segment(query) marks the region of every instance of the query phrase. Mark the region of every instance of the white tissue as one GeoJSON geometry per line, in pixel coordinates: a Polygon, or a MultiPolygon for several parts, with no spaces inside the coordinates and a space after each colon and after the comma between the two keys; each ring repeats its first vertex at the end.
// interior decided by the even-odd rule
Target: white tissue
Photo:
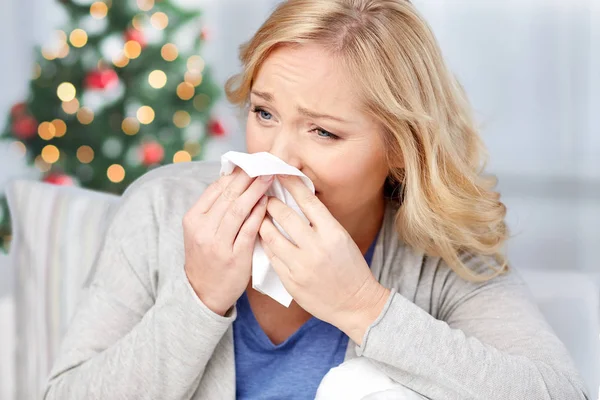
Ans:
{"type": "Polygon", "coordinates": [[[394,381],[377,368],[369,359],[363,357],[359,357],[344,362],[337,367],[330,369],[321,382],[318,388],[316,395],[315,400],[335,400],[339,399],[350,400],[424,400],[424,397],[408,388],[394,381]]]}
{"type": "MultiPolygon", "coordinates": [[[[221,175],[230,175],[237,165],[251,177],[266,175],[290,175],[299,176],[304,183],[314,194],[315,190],[314,185],[309,178],[296,168],[286,163],[272,154],[265,152],[250,154],[231,151],[221,156],[221,175]]],[[[293,298],[287,291],[271,265],[258,238],[253,252],[252,267],[252,288],[272,298],[288,308],[293,298]]],[[[302,218],[307,219],[289,192],[285,190],[276,177],[266,195],[277,198],[300,214],[302,218]]],[[[275,225],[286,238],[290,239],[277,222],[273,221],[275,225]]]]}

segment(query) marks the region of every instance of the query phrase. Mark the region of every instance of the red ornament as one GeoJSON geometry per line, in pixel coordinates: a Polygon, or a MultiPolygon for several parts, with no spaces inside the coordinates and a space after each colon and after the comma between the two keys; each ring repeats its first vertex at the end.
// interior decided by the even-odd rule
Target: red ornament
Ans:
{"type": "Polygon", "coordinates": [[[201,29],[200,38],[205,41],[210,39],[211,37],[211,33],[209,29],[205,27],[201,29]]]}
{"type": "Polygon", "coordinates": [[[139,43],[142,48],[146,47],[147,43],[146,39],[143,33],[140,31],[134,28],[129,28],[125,33],[124,35],[126,43],[128,41],[135,41],[139,43]]]}
{"type": "Polygon", "coordinates": [[[153,164],[158,164],[163,160],[164,156],[164,149],[162,145],[157,142],[153,141],[142,144],[140,150],[142,162],[145,166],[149,166],[153,164]]]}
{"type": "Polygon", "coordinates": [[[76,184],[75,183],[74,179],[70,176],[65,174],[59,173],[51,173],[44,177],[43,182],[45,182],[51,184],[63,186],[73,186],[76,184]]]}
{"type": "Polygon", "coordinates": [[[30,139],[36,135],[38,126],[36,119],[27,115],[19,117],[12,123],[12,130],[15,136],[21,140],[25,140],[30,139]]]}
{"type": "Polygon", "coordinates": [[[212,136],[224,136],[226,133],[225,127],[223,125],[221,121],[217,120],[212,120],[209,124],[209,131],[212,136]]]}
{"type": "Polygon", "coordinates": [[[104,70],[96,70],[88,73],[85,79],[85,87],[89,89],[96,90],[102,90],[109,89],[117,85],[119,78],[117,74],[114,70],[110,69],[104,70]]]}
{"type": "Polygon", "coordinates": [[[11,109],[10,113],[13,118],[19,117],[25,115],[26,111],[27,111],[27,107],[26,103],[16,103],[11,109]]]}

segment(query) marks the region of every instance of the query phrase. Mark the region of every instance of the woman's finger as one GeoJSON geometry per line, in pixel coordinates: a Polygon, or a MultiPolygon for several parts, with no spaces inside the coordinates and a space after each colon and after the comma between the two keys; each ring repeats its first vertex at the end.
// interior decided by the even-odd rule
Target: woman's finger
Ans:
{"type": "Polygon", "coordinates": [[[220,178],[210,184],[203,192],[197,201],[188,211],[188,213],[196,216],[207,213],[231,182],[240,174],[240,170],[238,169],[229,175],[220,177],[220,178]]]}
{"type": "Polygon", "coordinates": [[[290,287],[292,282],[290,268],[275,254],[264,240],[260,239],[261,240],[261,244],[268,258],[271,265],[282,282],[286,290],[291,293],[293,292],[293,288],[290,287]]]}
{"type": "Polygon", "coordinates": [[[300,216],[300,214],[276,198],[270,198],[267,207],[268,213],[272,216],[274,221],[278,223],[295,244],[302,248],[312,241],[315,234],[314,230],[307,221],[300,216]]]}
{"type": "Polygon", "coordinates": [[[257,203],[272,184],[273,180],[273,176],[261,176],[253,181],[246,191],[245,191],[235,200],[231,203],[220,223],[216,233],[216,238],[222,243],[228,243],[233,246],[234,240],[240,229],[257,203]]]}
{"type": "Polygon", "coordinates": [[[289,267],[292,267],[295,262],[299,260],[301,255],[297,246],[290,242],[277,228],[269,218],[265,218],[262,222],[259,232],[260,237],[264,243],[268,246],[273,255],[279,259],[289,267]]]}
{"type": "Polygon", "coordinates": [[[302,181],[299,177],[287,175],[278,175],[278,178],[283,187],[288,190],[307,218],[313,227],[318,228],[319,224],[322,224],[332,220],[332,216],[326,207],[318,198],[302,181]]]}
{"type": "Polygon", "coordinates": [[[263,196],[254,207],[250,214],[241,227],[233,245],[233,254],[248,253],[252,254],[260,226],[266,214],[266,207],[268,199],[266,196],[263,196]]]}
{"type": "Polygon", "coordinates": [[[210,210],[207,214],[208,218],[207,224],[212,227],[211,231],[216,232],[219,227],[224,216],[231,204],[235,201],[246,191],[253,181],[253,178],[249,177],[242,169],[233,180],[231,180],[227,187],[223,189],[221,194],[214,203],[210,210]]]}
{"type": "MultiPolygon", "coordinates": [[[[199,226],[199,222],[204,215],[210,211],[216,201],[227,187],[232,180],[239,174],[239,171],[234,171],[233,175],[223,176],[209,185],[203,192],[196,202],[186,213],[183,220],[184,226],[188,226],[189,229],[195,229],[199,226]]],[[[208,226],[203,226],[202,229],[208,229],[208,226]]],[[[213,227],[213,233],[216,227],[217,226],[213,227]]]]}

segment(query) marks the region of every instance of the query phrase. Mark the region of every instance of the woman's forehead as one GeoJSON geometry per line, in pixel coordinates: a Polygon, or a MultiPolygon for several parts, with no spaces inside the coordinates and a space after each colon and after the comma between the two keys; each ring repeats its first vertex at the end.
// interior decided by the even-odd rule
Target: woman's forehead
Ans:
{"type": "Polygon", "coordinates": [[[266,96],[259,96],[266,100],[279,103],[297,101],[299,106],[309,109],[316,108],[326,109],[330,112],[335,110],[350,117],[360,111],[356,85],[351,77],[334,57],[327,53],[323,47],[316,45],[293,46],[281,46],[270,54],[260,68],[254,81],[252,91],[266,96]]]}

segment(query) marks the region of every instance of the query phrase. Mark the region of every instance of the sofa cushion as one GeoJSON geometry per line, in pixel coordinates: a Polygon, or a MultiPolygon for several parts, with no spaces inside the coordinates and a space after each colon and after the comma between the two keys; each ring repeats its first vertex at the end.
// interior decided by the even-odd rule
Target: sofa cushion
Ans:
{"type": "Polygon", "coordinates": [[[11,262],[15,270],[16,360],[16,398],[21,399],[41,398],[41,391],[74,311],[84,284],[88,279],[110,218],[120,197],[74,187],[57,186],[33,181],[18,180],[10,183],[7,189],[7,195],[13,226],[13,238],[10,251],[11,262]]]}

